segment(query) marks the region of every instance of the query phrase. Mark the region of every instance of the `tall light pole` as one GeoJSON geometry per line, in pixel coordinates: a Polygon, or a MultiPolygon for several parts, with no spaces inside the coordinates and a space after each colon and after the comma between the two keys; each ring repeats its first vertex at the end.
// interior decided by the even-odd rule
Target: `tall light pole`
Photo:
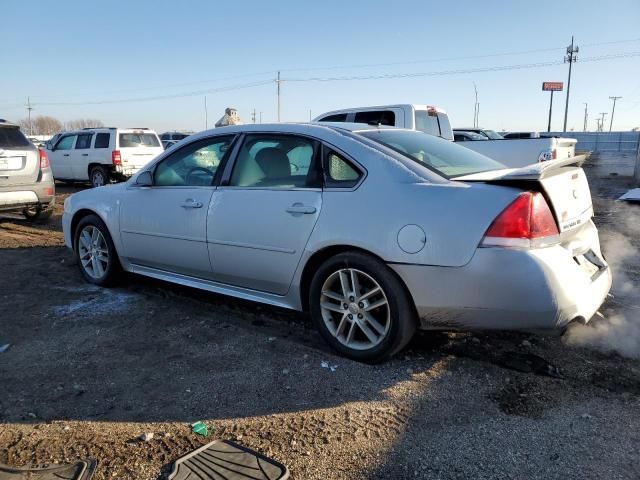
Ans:
{"type": "Polygon", "coordinates": [[[474,89],[475,93],[474,110],[473,123],[473,127],[476,128],[478,127],[477,123],[477,119],[478,99],[478,95],[477,88],[475,82],[473,82],[474,89]]]}
{"type": "Polygon", "coordinates": [[[282,81],[280,77],[280,71],[278,71],[277,74],[277,78],[276,82],[277,86],[277,121],[280,122],[281,118],[281,108],[280,97],[281,83],[282,81]]]}
{"type": "Polygon", "coordinates": [[[588,118],[588,103],[583,102],[583,103],[585,106],[584,116],[584,120],[583,131],[587,132],[588,118]]]}
{"type": "Polygon", "coordinates": [[[563,132],[566,132],[567,128],[568,104],[569,106],[570,89],[571,79],[572,65],[577,59],[576,53],[578,53],[579,49],[576,45],[574,48],[574,38],[572,35],[571,41],[571,45],[567,47],[566,51],[567,55],[563,58],[565,63],[569,63],[569,67],[566,98],[565,113],[564,119],[563,132]]]}
{"type": "Polygon", "coordinates": [[[612,109],[610,120],[610,125],[609,132],[611,132],[612,128],[613,121],[615,109],[616,102],[617,100],[623,98],[620,96],[610,96],[609,99],[613,100],[613,104],[612,109]]]}

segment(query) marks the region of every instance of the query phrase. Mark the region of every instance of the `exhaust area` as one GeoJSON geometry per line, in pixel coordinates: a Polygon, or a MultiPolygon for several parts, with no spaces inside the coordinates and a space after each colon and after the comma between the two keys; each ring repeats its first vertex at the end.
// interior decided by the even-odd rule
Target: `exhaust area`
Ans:
{"type": "Polygon", "coordinates": [[[574,346],[589,347],[605,352],[615,352],[628,358],[640,358],[640,207],[620,202],[610,202],[607,211],[597,214],[595,221],[600,230],[601,249],[610,266],[613,276],[612,294],[603,307],[603,314],[595,315],[587,325],[574,321],[569,325],[563,338],[566,344],[574,346]]]}

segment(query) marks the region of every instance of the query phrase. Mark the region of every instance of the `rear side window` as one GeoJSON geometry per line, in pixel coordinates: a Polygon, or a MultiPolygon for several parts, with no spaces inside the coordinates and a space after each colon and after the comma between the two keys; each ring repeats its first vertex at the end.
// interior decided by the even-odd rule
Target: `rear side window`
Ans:
{"type": "Polygon", "coordinates": [[[108,133],[97,133],[95,141],[94,148],[108,148],[110,143],[110,134],[108,133]]]}
{"type": "Polygon", "coordinates": [[[90,148],[91,142],[91,141],[93,134],[80,134],[77,138],[75,149],[86,149],[90,148]]]}
{"type": "Polygon", "coordinates": [[[28,147],[31,145],[29,141],[19,128],[15,127],[0,127],[0,148],[15,148],[28,147]]]}
{"type": "Polygon", "coordinates": [[[160,143],[157,136],[155,134],[147,133],[119,133],[119,147],[122,148],[149,147],[159,147],[160,143]]]}
{"type": "Polygon", "coordinates": [[[327,116],[319,120],[322,122],[346,122],[347,120],[347,116],[346,112],[341,114],[336,114],[327,116]]]}
{"type": "Polygon", "coordinates": [[[363,123],[371,125],[378,125],[395,126],[395,115],[393,111],[387,110],[382,111],[372,111],[360,112],[356,113],[355,118],[355,123],[363,123]]]}
{"type": "Polygon", "coordinates": [[[342,156],[331,150],[327,149],[325,151],[324,169],[325,173],[325,186],[330,187],[342,187],[347,188],[355,186],[362,175],[351,163],[342,156]]]}

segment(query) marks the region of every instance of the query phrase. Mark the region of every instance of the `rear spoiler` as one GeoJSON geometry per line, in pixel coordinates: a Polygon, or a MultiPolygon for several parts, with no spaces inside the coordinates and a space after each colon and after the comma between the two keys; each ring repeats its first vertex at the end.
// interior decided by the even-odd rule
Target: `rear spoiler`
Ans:
{"type": "Polygon", "coordinates": [[[551,175],[551,173],[560,168],[568,166],[574,166],[581,167],[588,157],[585,155],[580,155],[563,159],[542,162],[515,169],[505,169],[488,171],[452,178],[452,180],[469,181],[491,181],[514,180],[540,180],[551,175]]]}

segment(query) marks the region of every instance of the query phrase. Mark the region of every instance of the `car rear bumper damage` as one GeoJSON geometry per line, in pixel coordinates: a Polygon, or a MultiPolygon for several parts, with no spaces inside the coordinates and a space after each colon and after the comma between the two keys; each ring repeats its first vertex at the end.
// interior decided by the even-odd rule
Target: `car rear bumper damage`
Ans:
{"type": "Polygon", "coordinates": [[[443,267],[396,264],[390,265],[405,282],[414,300],[420,320],[420,326],[424,329],[459,329],[472,330],[495,329],[522,330],[560,330],[573,320],[589,321],[602,305],[611,287],[612,278],[610,269],[598,251],[591,250],[575,257],[562,245],[539,249],[526,251],[501,248],[479,248],[470,262],[462,267],[443,267]],[[590,262],[587,257],[600,265],[590,262]]]}

